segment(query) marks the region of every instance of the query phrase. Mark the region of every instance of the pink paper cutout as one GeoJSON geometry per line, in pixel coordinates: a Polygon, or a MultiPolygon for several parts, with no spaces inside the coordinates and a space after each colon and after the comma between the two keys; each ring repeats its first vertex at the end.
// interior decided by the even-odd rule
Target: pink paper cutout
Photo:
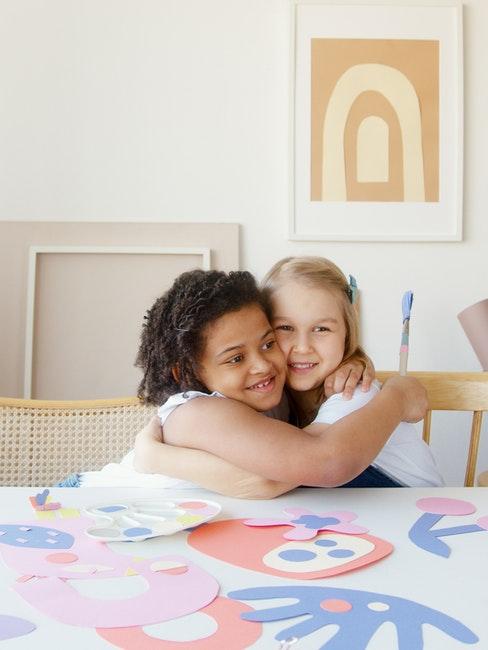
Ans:
{"type": "Polygon", "coordinates": [[[189,566],[188,571],[182,574],[174,575],[163,572],[152,572],[149,568],[138,563],[138,574],[146,579],[149,589],[142,594],[122,600],[102,600],[83,596],[67,581],[52,577],[40,578],[24,583],[15,583],[14,590],[29,603],[44,614],[63,623],[85,627],[118,627],[148,625],[158,623],[197,611],[212,601],[218,593],[219,586],[216,580],[206,572],[181,557],[167,555],[166,559],[186,561],[189,566]]]}
{"type": "MultiPolygon", "coordinates": [[[[0,551],[6,564],[22,576],[44,576],[15,583],[13,588],[28,602],[46,614],[64,623],[92,627],[105,627],[152,624],[194,612],[212,601],[218,593],[219,585],[214,578],[184,557],[170,555],[142,559],[134,563],[130,556],[115,553],[108,544],[95,542],[85,535],[84,531],[92,522],[91,518],[58,519],[53,526],[45,526],[52,532],[64,533],[74,538],[68,552],[79,557],[78,562],[60,563],[51,563],[45,548],[31,548],[6,545],[0,541],[0,551]],[[143,594],[126,600],[106,601],[81,596],[69,583],[73,580],[102,580],[106,578],[123,577],[130,568],[133,574],[140,574],[147,582],[150,588],[143,594]],[[166,572],[151,570],[151,565],[162,560],[179,563],[187,566],[189,570],[176,575],[166,572]]],[[[39,522],[24,522],[18,526],[39,526],[39,522]]]]}
{"type": "Polygon", "coordinates": [[[417,506],[420,510],[434,514],[447,515],[466,515],[474,513],[476,511],[476,507],[469,502],[458,499],[443,497],[427,497],[419,499],[416,503],[417,506]]]}
{"type": "Polygon", "coordinates": [[[218,623],[218,628],[215,633],[205,638],[182,642],[165,640],[149,636],[141,627],[131,627],[104,629],[97,628],[97,633],[111,644],[124,650],[187,650],[214,650],[218,648],[225,648],[225,650],[239,650],[252,646],[262,634],[262,625],[258,623],[249,624],[241,619],[241,614],[246,612],[253,611],[248,605],[222,597],[218,597],[200,611],[212,618],[218,623]]]}
{"type": "Polygon", "coordinates": [[[483,516],[478,519],[476,523],[477,523],[477,525],[485,530],[488,530],[488,516],[483,516]]]}
{"type": "Polygon", "coordinates": [[[326,530],[355,535],[359,534],[368,533],[368,528],[351,523],[349,523],[358,517],[355,513],[348,511],[336,511],[316,513],[305,508],[284,508],[283,510],[288,516],[280,519],[266,518],[257,518],[245,520],[244,523],[249,526],[267,527],[268,526],[293,526],[292,530],[286,531],[283,535],[284,539],[295,540],[305,540],[314,538],[319,532],[326,530]]]}
{"type": "Polygon", "coordinates": [[[72,553],[55,553],[45,556],[46,561],[51,563],[58,564],[70,564],[75,562],[80,558],[76,554],[72,553]]]}

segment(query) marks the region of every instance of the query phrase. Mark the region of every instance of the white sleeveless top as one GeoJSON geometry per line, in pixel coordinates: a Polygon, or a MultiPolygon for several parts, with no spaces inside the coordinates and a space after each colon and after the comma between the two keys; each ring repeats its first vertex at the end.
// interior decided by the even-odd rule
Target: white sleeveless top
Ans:
{"type": "MultiPolygon", "coordinates": [[[[394,431],[372,464],[389,476],[405,486],[414,487],[432,486],[437,487],[445,484],[438,470],[430,448],[423,440],[414,425],[402,421],[394,431]]],[[[379,393],[380,387],[379,382],[374,382],[369,392],[363,392],[360,387],[356,388],[350,401],[342,399],[342,394],[336,394],[327,399],[321,406],[313,423],[324,423],[331,424],[365,405],[379,393]]]]}
{"type": "MultiPolygon", "coordinates": [[[[130,487],[187,489],[199,487],[192,483],[160,474],[148,474],[137,472],[134,468],[135,451],[131,450],[124,457],[120,463],[111,463],[105,466],[99,471],[93,471],[85,472],[80,475],[80,481],[81,487],[130,487]]],[[[186,402],[197,397],[224,397],[219,393],[215,392],[211,394],[196,391],[174,394],[158,409],[158,415],[163,427],[166,420],[175,409],[186,402]]]]}

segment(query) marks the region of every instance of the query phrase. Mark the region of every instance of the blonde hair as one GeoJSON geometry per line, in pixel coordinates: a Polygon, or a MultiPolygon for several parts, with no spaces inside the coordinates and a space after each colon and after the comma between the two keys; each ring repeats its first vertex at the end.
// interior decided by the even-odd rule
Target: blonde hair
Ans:
{"type": "Polygon", "coordinates": [[[354,356],[366,364],[367,356],[359,344],[359,323],[358,314],[352,301],[353,297],[352,290],[345,276],[338,266],[328,259],[316,256],[303,256],[301,257],[287,257],[274,264],[261,283],[261,287],[271,309],[272,294],[289,281],[298,281],[310,287],[331,291],[336,294],[343,314],[346,330],[345,346],[343,362],[354,356]]]}

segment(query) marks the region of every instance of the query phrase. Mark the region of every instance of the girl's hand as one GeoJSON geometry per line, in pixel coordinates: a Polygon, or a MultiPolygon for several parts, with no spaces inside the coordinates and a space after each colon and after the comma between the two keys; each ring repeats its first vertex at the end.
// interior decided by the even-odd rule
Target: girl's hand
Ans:
{"type": "Polygon", "coordinates": [[[324,388],[325,396],[329,397],[334,394],[343,392],[343,399],[350,400],[355,389],[359,382],[362,382],[361,387],[363,391],[367,392],[370,388],[371,384],[375,377],[375,369],[373,363],[370,358],[366,356],[352,357],[327,377],[324,382],[324,388]]]}
{"type": "Polygon", "coordinates": [[[387,391],[396,393],[400,400],[402,411],[401,420],[407,422],[416,423],[423,419],[429,407],[427,392],[421,383],[415,377],[394,375],[388,379],[382,387],[382,391],[387,391]]]}

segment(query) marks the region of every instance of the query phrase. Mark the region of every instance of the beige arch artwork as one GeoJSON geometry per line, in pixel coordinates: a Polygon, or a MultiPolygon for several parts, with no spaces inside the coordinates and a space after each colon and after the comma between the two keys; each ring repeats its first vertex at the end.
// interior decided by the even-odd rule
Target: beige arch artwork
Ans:
{"type": "Polygon", "coordinates": [[[333,201],[347,201],[344,146],[344,135],[347,117],[352,104],[362,92],[374,90],[382,94],[390,102],[397,114],[403,140],[404,201],[417,202],[425,201],[424,171],[422,147],[422,133],[419,101],[413,85],[403,73],[396,69],[382,64],[360,64],[351,67],[340,77],[331,95],[324,119],[323,136],[322,185],[322,200],[333,201]]]}

